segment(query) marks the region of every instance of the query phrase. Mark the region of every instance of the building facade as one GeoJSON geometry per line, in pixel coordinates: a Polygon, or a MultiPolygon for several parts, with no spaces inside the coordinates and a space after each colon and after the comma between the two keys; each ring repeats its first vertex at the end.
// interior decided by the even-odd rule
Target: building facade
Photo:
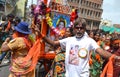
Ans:
{"type": "Polygon", "coordinates": [[[0,17],[3,15],[14,14],[16,16],[23,18],[25,17],[25,13],[27,2],[27,0],[0,0],[0,17]]]}
{"type": "MultiPolygon", "coordinates": [[[[101,17],[103,10],[102,8],[103,0],[65,0],[68,2],[66,3],[65,1],[64,4],[65,2],[67,6],[68,5],[70,8],[67,7],[67,9],[66,8],[66,6],[65,7],[65,9],[63,6],[62,8],[64,8],[64,12],[63,10],[64,13],[66,11],[69,13],[71,12],[67,11],[68,10],[73,9],[78,9],[78,14],[80,18],[82,18],[86,19],[88,26],[87,24],[87,29],[92,30],[94,30],[99,29],[99,25],[101,21],[101,17]]],[[[54,5],[56,4],[54,4],[53,6],[57,6],[57,7],[61,5],[59,4],[54,5]]],[[[53,8],[51,9],[55,10],[57,9],[53,8]]],[[[57,0],[55,1],[58,2],[57,0]]]]}
{"type": "Polygon", "coordinates": [[[5,1],[4,0],[0,0],[0,19],[2,14],[3,15],[5,12],[5,1]]]}
{"type": "Polygon", "coordinates": [[[78,9],[79,13],[79,17],[81,18],[85,18],[87,22],[88,26],[87,25],[87,29],[92,30],[100,28],[99,27],[99,25],[101,21],[101,17],[103,10],[102,8],[103,0],[67,0],[71,8],[75,8],[78,9]]]}
{"type": "Polygon", "coordinates": [[[16,15],[16,16],[20,17],[24,19],[26,10],[27,2],[27,0],[18,0],[16,3],[16,7],[14,11],[15,11],[16,15]]]}

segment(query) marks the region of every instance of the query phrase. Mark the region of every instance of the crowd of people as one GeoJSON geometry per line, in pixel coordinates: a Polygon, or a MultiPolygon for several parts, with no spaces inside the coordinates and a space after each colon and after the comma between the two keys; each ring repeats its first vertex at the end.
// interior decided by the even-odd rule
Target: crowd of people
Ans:
{"type": "MultiPolygon", "coordinates": [[[[52,49],[55,51],[56,55],[49,71],[46,75],[46,77],[90,77],[95,77],[100,76],[100,75],[109,61],[109,57],[110,59],[113,55],[113,68],[114,72],[110,74],[111,76],[112,77],[119,77],[120,73],[120,34],[115,32],[111,34],[108,33],[100,30],[93,31],[91,30],[86,30],[86,26],[87,24],[85,20],[86,19],[77,18],[73,24],[73,26],[71,27],[66,27],[64,23],[63,22],[59,23],[60,26],[56,28],[58,28],[62,31],[61,29],[62,27],[64,32],[62,36],[55,34],[55,38],[58,38],[53,40],[53,38],[51,39],[45,35],[44,36],[37,27],[37,30],[34,26],[36,32],[33,33],[31,26],[26,22],[20,21],[22,20],[18,17],[15,17],[15,16],[11,14],[6,17],[4,16],[2,17],[2,21],[0,25],[0,40],[1,38],[0,45],[1,45],[0,52],[1,52],[0,57],[0,63],[1,63],[3,59],[9,51],[9,55],[11,56],[8,57],[10,61],[10,73],[9,77],[35,77],[35,68],[32,70],[28,71],[32,63],[32,60],[29,60],[26,65],[22,67],[22,60],[28,55],[29,51],[35,43],[36,42],[32,40],[31,40],[30,36],[33,34],[36,36],[31,38],[35,39],[34,40],[38,37],[42,38],[43,41],[49,44],[54,47],[56,48],[52,49]],[[95,65],[92,66],[94,60],[95,59],[91,57],[95,56],[92,54],[94,53],[99,56],[99,63],[102,63],[100,67],[100,69],[96,69],[94,68],[95,71],[99,70],[99,71],[98,74],[93,74],[91,70],[89,69],[95,67],[95,65]],[[37,35],[36,33],[37,31],[37,35]]],[[[111,68],[110,72],[112,70],[111,68]]],[[[98,57],[97,60],[98,62],[98,57]]]]}
{"type": "MultiPolygon", "coordinates": [[[[12,35],[14,31],[14,26],[16,26],[20,21],[21,23],[21,19],[18,17],[16,17],[12,14],[10,14],[6,16],[4,14],[1,18],[0,27],[0,37],[1,35],[0,39],[1,41],[0,42],[0,46],[1,46],[3,42],[4,42],[7,37],[11,37],[9,38],[12,39],[12,35]]],[[[7,53],[8,52],[2,52],[0,58],[0,64],[5,57],[7,53]]],[[[10,57],[10,53],[8,53],[9,58],[10,57]]],[[[8,62],[9,62],[9,61],[8,60],[8,62]]]]}
{"type": "MultiPolygon", "coordinates": [[[[46,41],[45,42],[52,44],[54,46],[60,46],[60,47],[65,53],[65,73],[64,73],[66,77],[74,77],[72,76],[79,77],[88,77],[90,76],[89,63],[89,59],[91,55],[90,56],[91,51],[96,51],[96,54],[98,54],[103,58],[107,60],[108,59],[112,56],[112,49],[111,52],[107,52],[107,50],[111,48],[115,48],[119,49],[120,43],[119,39],[118,34],[113,34],[114,36],[111,35],[111,38],[110,35],[106,34],[100,34],[102,33],[98,31],[98,32],[89,31],[87,35],[86,30],[86,22],[81,19],[77,18],[79,19],[75,20],[74,26],[73,28],[73,32],[74,36],[66,38],[61,40],[53,41],[47,38],[48,37],[44,37],[42,38],[46,41]],[[113,47],[113,42],[115,42],[115,40],[117,40],[117,45],[118,46],[113,47]],[[116,39],[115,39],[111,39],[114,37],[115,38],[116,36],[116,39]],[[111,40],[111,44],[110,46],[110,42],[111,40]],[[108,46],[106,49],[106,45],[108,46]]],[[[56,73],[51,73],[50,71],[51,76],[54,77],[54,76],[56,77],[56,73]]],[[[61,68],[59,66],[59,72],[57,74],[58,76],[61,69],[61,73],[63,68],[61,68]]],[[[114,74],[114,77],[118,77],[119,75],[119,72],[117,72],[118,74],[114,74]]],[[[117,61],[118,61],[117,59],[119,59],[119,55],[114,57],[116,60],[117,61]]],[[[100,70],[99,73],[101,73],[102,69],[98,69],[100,70]]],[[[53,72],[57,71],[58,70],[54,70],[53,72]]],[[[116,43],[114,43],[114,45],[116,45],[116,43]]],[[[118,65],[120,64],[114,63],[118,65]]],[[[101,76],[99,75],[101,74],[97,75],[97,76],[101,76]]],[[[62,73],[61,77],[63,75],[62,73]]],[[[94,77],[96,77],[95,75],[94,77]]]]}

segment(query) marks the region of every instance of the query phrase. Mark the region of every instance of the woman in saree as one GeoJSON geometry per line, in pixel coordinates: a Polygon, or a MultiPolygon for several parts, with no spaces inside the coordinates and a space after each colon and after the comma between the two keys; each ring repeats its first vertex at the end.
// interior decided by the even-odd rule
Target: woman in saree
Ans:
{"type": "Polygon", "coordinates": [[[29,37],[29,34],[31,34],[31,30],[29,29],[29,25],[25,22],[21,22],[16,26],[15,27],[15,32],[13,38],[15,39],[11,40],[8,38],[4,41],[1,47],[1,50],[2,52],[11,50],[12,54],[10,55],[12,56],[10,68],[10,73],[9,77],[35,77],[35,72],[34,70],[27,72],[25,71],[30,67],[31,63],[31,60],[27,62],[25,67],[23,67],[19,65],[23,59],[28,53],[28,52],[32,45],[32,43],[28,37],[29,37]]]}

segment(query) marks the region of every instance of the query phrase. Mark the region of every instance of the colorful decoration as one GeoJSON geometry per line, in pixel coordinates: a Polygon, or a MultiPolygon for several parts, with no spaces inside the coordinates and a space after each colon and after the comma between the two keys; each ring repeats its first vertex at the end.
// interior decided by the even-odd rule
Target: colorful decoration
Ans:
{"type": "Polygon", "coordinates": [[[45,2],[46,1],[46,6],[49,7],[51,0],[45,0],[43,1],[45,2]]]}
{"type": "Polygon", "coordinates": [[[72,22],[78,17],[77,13],[77,9],[72,9],[72,13],[70,15],[70,21],[72,22]]]}
{"type": "MultiPolygon", "coordinates": [[[[36,5],[31,5],[31,13],[34,15],[38,14],[41,15],[45,15],[46,13],[47,10],[48,12],[48,7],[47,9],[46,5],[43,0],[38,0],[38,4],[36,5]]],[[[50,9],[49,8],[49,10],[50,10],[50,9]]]]}
{"type": "Polygon", "coordinates": [[[70,26],[70,17],[66,15],[55,13],[53,13],[52,16],[54,18],[50,19],[52,18],[48,15],[50,14],[46,14],[46,19],[47,23],[53,31],[54,32],[59,35],[63,36],[64,35],[64,31],[60,30],[62,31],[60,31],[56,28],[60,20],[61,22],[61,20],[64,21],[66,26],[64,27],[68,27],[69,24],[70,26]],[[52,19],[53,19],[53,20],[52,21],[52,19]]]}
{"type": "Polygon", "coordinates": [[[47,23],[51,28],[53,25],[52,20],[50,16],[48,15],[50,14],[46,14],[46,19],[47,23]]]}
{"type": "Polygon", "coordinates": [[[35,16],[34,11],[36,7],[35,3],[34,5],[33,3],[31,6],[31,13],[33,16],[34,14],[35,16]]]}
{"type": "Polygon", "coordinates": [[[77,9],[72,9],[72,11],[70,15],[70,25],[68,26],[72,27],[74,22],[74,20],[78,18],[77,9]]]}
{"type": "Polygon", "coordinates": [[[68,3],[67,0],[55,0],[57,1],[53,1],[52,4],[53,5],[52,8],[53,10],[63,14],[70,14],[71,12],[71,6],[70,8],[69,4],[66,3],[68,3]]]}
{"type": "Polygon", "coordinates": [[[102,60],[99,54],[98,54],[93,51],[91,55],[91,58],[89,62],[90,66],[90,73],[91,77],[100,77],[100,75],[102,67],[102,60]]]}
{"type": "Polygon", "coordinates": [[[54,12],[54,14],[53,12],[51,16],[53,20],[53,26],[56,27],[61,19],[65,22],[65,27],[69,27],[67,26],[70,25],[70,16],[68,15],[58,13],[54,12]]]}
{"type": "MultiPolygon", "coordinates": [[[[31,8],[33,14],[35,18],[35,23],[36,25],[38,21],[39,22],[38,16],[41,15],[41,19],[43,16],[46,18],[47,23],[53,31],[54,32],[59,35],[63,35],[65,33],[62,31],[58,31],[60,30],[56,29],[56,27],[61,19],[61,18],[64,19],[65,23],[65,27],[71,27],[71,25],[73,25],[74,18],[75,20],[77,17],[77,10],[75,9],[73,10],[70,16],[68,15],[57,13],[56,12],[52,13],[52,15],[50,18],[49,14],[51,10],[49,7],[49,4],[51,0],[38,0],[38,4],[35,6],[36,5],[32,6],[32,10],[31,8]]],[[[62,2],[60,1],[56,0],[59,2],[62,2]]]]}
{"type": "Polygon", "coordinates": [[[46,16],[46,19],[47,23],[50,27],[56,34],[61,35],[61,34],[53,25],[52,19],[50,17],[48,13],[46,16]]]}
{"type": "Polygon", "coordinates": [[[52,0],[56,3],[63,4],[65,0],[52,0]]]}
{"type": "Polygon", "coordinates": [[[85,48],[81,48],[78,53],[79,57],[82,58],[86,58],[86,57],[88,53],[88,52],[85,48]]]}

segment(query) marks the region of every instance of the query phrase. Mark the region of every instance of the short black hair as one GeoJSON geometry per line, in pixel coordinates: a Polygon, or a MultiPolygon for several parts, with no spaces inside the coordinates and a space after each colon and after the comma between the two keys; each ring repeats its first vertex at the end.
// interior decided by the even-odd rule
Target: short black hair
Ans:
{"type": "Polygon", "coordinates": [[[7,17],[13,18],[16,17],[12,14],[8,14],[7,17]]]}
{"type": "Polygon", "coordinates": [[[19,17],[15,17],[15,22],[16,20],[19,24],[21,21],[21,19],[19,17]]]}

